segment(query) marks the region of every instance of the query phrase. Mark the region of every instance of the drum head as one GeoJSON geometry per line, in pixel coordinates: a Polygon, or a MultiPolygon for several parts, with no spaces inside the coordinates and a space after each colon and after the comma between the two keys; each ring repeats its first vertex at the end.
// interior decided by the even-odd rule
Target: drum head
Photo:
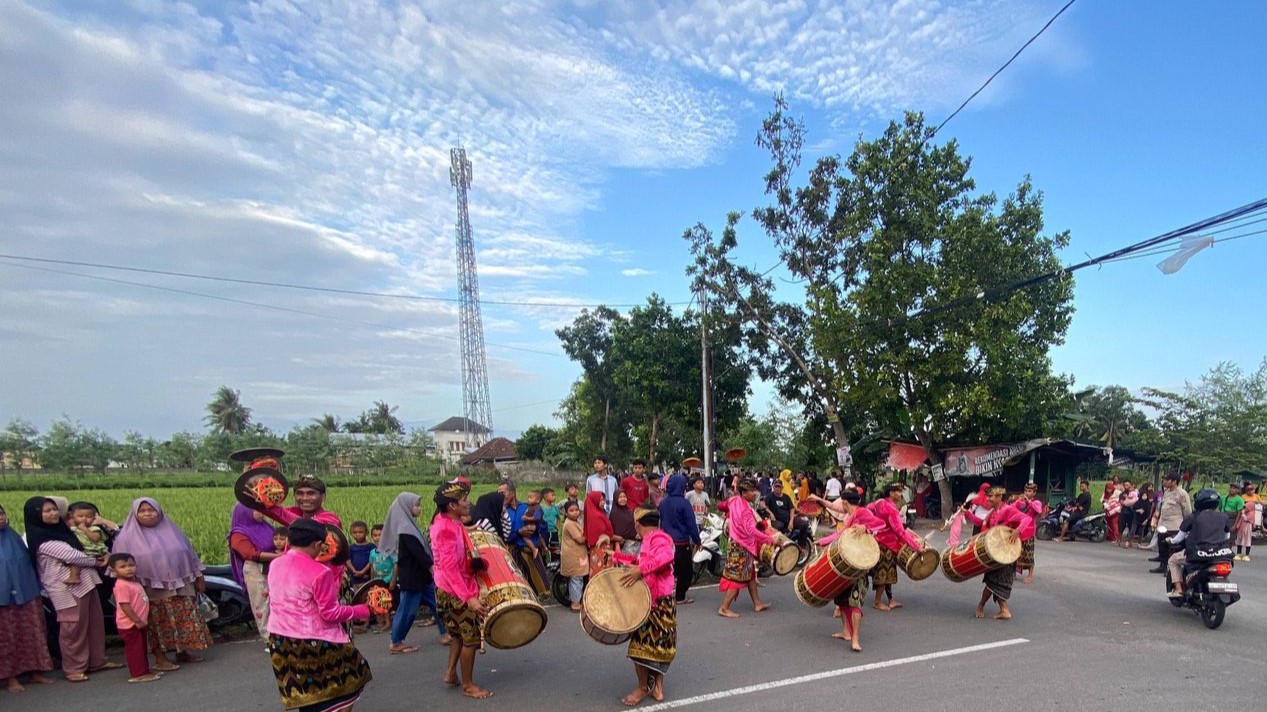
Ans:
{"type": "Polygon", "coordinates": [[[910,580],[919,581],[928,578],[937,570],[940,564],[940,555],[935,549],[928,547],[914,554],[905,570],[910,580]]]}
{"type": "Polygon", "coordinates": [[[638,629],[649,616],[652,602],[650,592],[645,582],[639,581],[634,586],[626,587],[620,583],[620,578],[628,569],[621,567],[607,569],[593,577],[585,588],[582,598],[582,604],[587,618],[600,629],[615,633],[630,633],[638,629]]]}
{"type": "Polygon", "coordinates": [[[778,550],[773,560],[772,567],[776,575],[783,576],[789,574],[795,570],[800,554],[799,548],[794,543],[784,543],[778,550]]]}
{"type": "Polygon", "coordinates": [[[983,533],[985,550],[996,565],[1013,565],[1020,556],[1021,550],[1021,542],[1016,530],[1006,526],[996,526],[983,533]]]}
{"type": "Polygon", "coordinates": [[[271,467],[260,467],[248,470],[238,477],[234,486],[235,498],[246,507],[257,511],[283,504],[289,492],[289,483],[282,473],[271,467]]]}
{"type": "Polygon", "coordinates": [[[831,545],[830,549],[836,551],[838,556],[855,569],[867,572],[879,562],[880,555],[879,546],[872,535],[860,528],[849,527],[831,545]]]}
{"type": "Polygon", "coordinates": [[[525,601],[501,605],[489,615],[485,622],[485,640],[493,647],[506,650],[518,648],[531,642],[540,635],[546,625],[547,617],[543,608],[534,602],[525,601]]]}

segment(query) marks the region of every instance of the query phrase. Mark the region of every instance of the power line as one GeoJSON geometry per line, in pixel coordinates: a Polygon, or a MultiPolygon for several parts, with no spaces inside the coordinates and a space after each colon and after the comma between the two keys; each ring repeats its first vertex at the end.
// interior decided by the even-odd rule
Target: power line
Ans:
{"type": "MultiPolygon", "coordinates": [[[[0,264],[22,269],[72,276],[184,295],[200,297],[235,304],[364,326],[454,341],[459,341],[458,337],[441,334],[415,329],[335,316],[328,314],[257,302],[169,287],[45,267],[7,262],[0,260],[0,264]]],[[[512,345],[488,343],[488,346],[561,358],[562,354],[512,345]]]]}
{"type": "MultiPolygon", "coordinates": [[[[112,264],[48,258],[40,258],[22,255],[0,254],[0,258],[30,262],[94,268],[238,284],[379,298],[430,302],[459,303],[459,298],[416,295],[412,294],[389,293],[257,280],[223,276],[198,274],[112,264]]],[[[631,308],[645,305],[640,303],[622,304],[591,304],[534,302],[480,299],[480,303],[488,305],[563,308],[594,308],[600,306],[615,308],[631,308]]],[[[681,305],[687,302],[666,302],[671,305],[681,305]]]]}

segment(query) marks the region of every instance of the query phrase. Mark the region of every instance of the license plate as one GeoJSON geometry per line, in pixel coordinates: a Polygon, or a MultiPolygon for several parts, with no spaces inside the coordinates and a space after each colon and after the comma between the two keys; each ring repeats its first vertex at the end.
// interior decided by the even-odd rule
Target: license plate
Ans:
{"type": "Polygon", "coordinates": [[[1238,584],[1236,583],[1212,582],[1208,584],[1208,590],[1212,593],[1238,593],[1238,584]]]}

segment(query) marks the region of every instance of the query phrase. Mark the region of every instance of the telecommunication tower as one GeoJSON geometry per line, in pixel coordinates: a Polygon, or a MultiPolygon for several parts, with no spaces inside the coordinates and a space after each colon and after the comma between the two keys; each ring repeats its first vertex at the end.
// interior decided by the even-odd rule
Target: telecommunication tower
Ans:
{"type": "Polygon", "coordinates": [[[451,184],[456,188],[458,215],[456,226],[456,243],[460,306],[460,328],[461,372],[467,446],[474,447],[478,433],[473,431],[473,426],[483,426],[492,432],[491,412],[487,368],[477,273],[468,207],[468,192],[471,184],[472,168],[463,148],[451,148],[451,184]]]}

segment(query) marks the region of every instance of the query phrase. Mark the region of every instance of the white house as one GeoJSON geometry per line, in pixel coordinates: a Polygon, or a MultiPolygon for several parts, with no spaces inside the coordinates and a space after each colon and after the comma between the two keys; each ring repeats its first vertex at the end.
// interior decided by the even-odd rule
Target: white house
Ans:
{"type": "Polygon", "coordinates": [[[434,438],[437,455],[450,464],[458,464],[462,457],[487,443],[491,432],[487,427],[461,416],[454,416],[429,429],[434,438]],[[472,440],[468,445],[468,432],[472,440]]]}

